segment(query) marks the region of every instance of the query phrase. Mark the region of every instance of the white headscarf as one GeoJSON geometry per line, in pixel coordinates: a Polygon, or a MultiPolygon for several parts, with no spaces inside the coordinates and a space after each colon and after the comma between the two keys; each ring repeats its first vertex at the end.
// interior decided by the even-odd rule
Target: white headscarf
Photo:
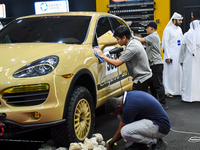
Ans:
{"type": "MultiPolygon", "coordinates": [[[[173,12],[175,13],[173,14],[170,20],[165,28],[166,29],[168,27],[173,25],[173,24],[172,20],[175,19],[183,19],[183,17],[179,14],[177,12],[173,12]]],[[[166,36],[165,35],[166,33],[164,29],[162,40],[162,48],[165,47],[165,38],[166,36]]]]}
{"type": "Polygon", "coordinates": [[[199,20],[195,20],[190,23],[190,28],[186,35],[186,42],[185,40],[187,48],[192,54],[196,55],[196,52],[197,46],[200,46],[200,24],[199,20]]]}

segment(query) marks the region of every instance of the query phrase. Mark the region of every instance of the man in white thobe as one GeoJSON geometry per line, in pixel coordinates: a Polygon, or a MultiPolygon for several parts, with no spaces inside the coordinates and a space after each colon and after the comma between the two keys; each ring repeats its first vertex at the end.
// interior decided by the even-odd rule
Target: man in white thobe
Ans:
{"type": "Polygon", "coordinates": [[[190,27],[189,31],[184,34],[184,37],[182,42],[180,55],[180,59],[179,61],[181,65],[183,70],[182,83],[182,100],[187,102],[200,101],[200,91],[199,93],[200,85],[200,80],[199,76],[200,72],[200,66],[199,68],[200,62],[200,24],[198,20],[195,20],[190,23],[190,27]]]}
{"type": "Polygon", "coordinates": [[[173,95],[181,95],[181,88],[182,74],[181,67],[179,63],[180,50],[181,46],[181,42],[183,35],[182,30],[179,26],[181,25],[183,17],[179,14],[175,12],[171,18],[169,22],[165,28],[163,33],[162,42],[162,46],[164,49],[164,61],[163,78],[163,82],[165,89],[165,94],[169,97],[173,97],[173,95]]]}

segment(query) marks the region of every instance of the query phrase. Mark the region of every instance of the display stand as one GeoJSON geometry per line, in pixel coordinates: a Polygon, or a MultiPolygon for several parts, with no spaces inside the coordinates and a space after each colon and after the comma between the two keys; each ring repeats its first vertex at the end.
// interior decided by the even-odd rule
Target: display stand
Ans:
{"type": "Polygon", "coordinates": [[[124,19],[129,25],[131,29],[132,31],[133,29],[134,34],[140,35],[143,37],[147,35],[146,32],[145,27],[149,22],[154,21],[154,9],[155,2],[152,0],[153,1],[146,0],[148,2],[142,1],[144,2],[134,0],[130,1],[131,0],[126,0],[118,2],[110,0],[110,5],[108,5],[106,6],[111,9],[107,12],[118,16],[124,19]]]}

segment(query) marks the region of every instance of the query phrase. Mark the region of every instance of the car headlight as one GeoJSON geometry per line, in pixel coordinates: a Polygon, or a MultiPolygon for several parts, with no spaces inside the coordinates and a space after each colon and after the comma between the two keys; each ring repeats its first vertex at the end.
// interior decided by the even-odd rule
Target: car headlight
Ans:
{"type": "Polygon", "coordinates": [[[57,56],[47,56],[49,57],[45,57],[35,61],[23,67],[17,71],[13,74],[13,77],[18,78],[33,77],[45,75],[51,73],[56,67],[59,61],[59,57],[57,56]]]}

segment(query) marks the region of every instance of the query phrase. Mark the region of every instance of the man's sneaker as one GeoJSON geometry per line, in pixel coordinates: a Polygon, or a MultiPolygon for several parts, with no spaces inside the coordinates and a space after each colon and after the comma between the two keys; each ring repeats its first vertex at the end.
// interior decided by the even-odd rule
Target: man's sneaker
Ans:
{"type": "Polygon", "coordinates": [[[125,148],[125,150],[149,150],[149,147],[145,144],[137,143],[133,143],[133,144],[125,148]]]}
{"type": "Polygon", "coordinates": [[[151,148],[153,150],[165,150],[167,148],[168,144],[167,142],[166,142],[161,139],[159,139],[157,143],[158,144],[153,144],[151,148]]]}
{"type": "Polygon", "coordinates": [[[168,109],[168,105],[166,104],[161,104],[161,105],[165,111],[166,110],[168,109]]]}

